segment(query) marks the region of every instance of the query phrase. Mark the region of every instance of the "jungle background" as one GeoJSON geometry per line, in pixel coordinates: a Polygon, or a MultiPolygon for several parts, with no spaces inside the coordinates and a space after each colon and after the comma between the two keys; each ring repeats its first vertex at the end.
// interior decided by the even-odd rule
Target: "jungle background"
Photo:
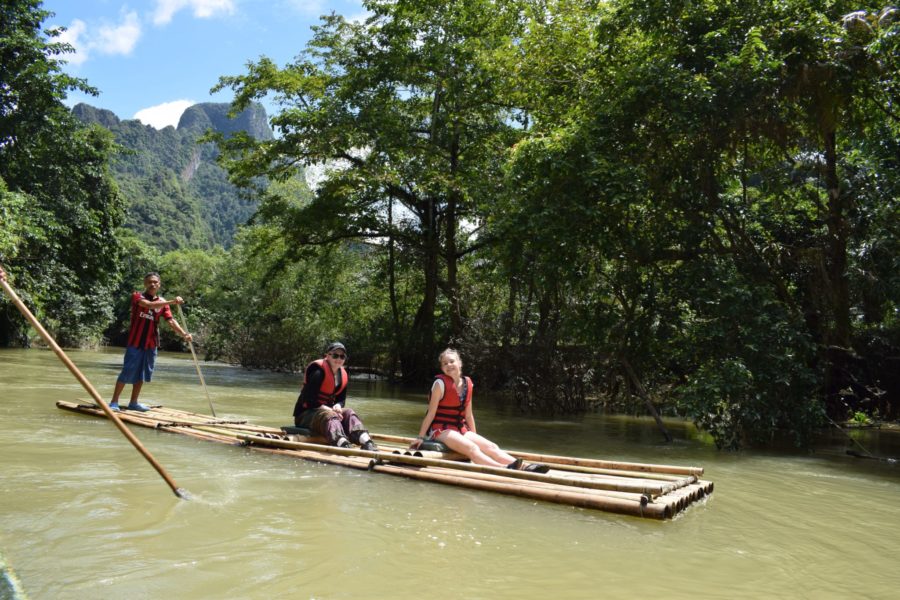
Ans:
{"type": "MultiPolygon", "coordinates": [[[[42,26],[49,14],[37,0],[11,0],[0,9],[0,259],[17,291],[64,346],[121,345],[128,318],[128,296],[149,270],[162,273],[164,296],[183,295],[188,322],[206,356],[256,369],[299,370],[335,338],[348,345],[352,367],[421,388],[434,375],[438,351],[454,345],[479,387],[504,395],[521,410],[548,416],[599,410],[644,414],[650,404],[662,414],[691,419],[722,447],[765,445],[785,436],[802,447],[827,420],[895,420],[900,389],[900,105],[900,11],[893,7],[841,1],[537,0],[409,0],[364,2],[371,17],[362,24],[327,15],[291,64],[252,60],[243,74],[222,74],[217,89],[234,91],[232,105],[195,104],[176,127],[159,131],[88,105],[66,106],[66,92],[93,88],[59,68],[70,49],[42,26]]],[[[0,345],[30,345],[35,335],[5,297],[0,300],[0,345]]],[[[174,336],[165,335],[164,348],[182,349],[174,336]]]]}

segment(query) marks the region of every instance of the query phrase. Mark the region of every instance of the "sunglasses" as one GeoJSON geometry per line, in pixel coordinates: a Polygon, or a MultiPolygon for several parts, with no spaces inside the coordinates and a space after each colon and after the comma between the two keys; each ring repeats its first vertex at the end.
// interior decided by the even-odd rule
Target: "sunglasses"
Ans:
{"type": "Polygon", "coordinates": [[[339,359],[343,360],[347,358],[346,354],[338,353],[333,353],[329,355],[335,359],[339,359]]]}

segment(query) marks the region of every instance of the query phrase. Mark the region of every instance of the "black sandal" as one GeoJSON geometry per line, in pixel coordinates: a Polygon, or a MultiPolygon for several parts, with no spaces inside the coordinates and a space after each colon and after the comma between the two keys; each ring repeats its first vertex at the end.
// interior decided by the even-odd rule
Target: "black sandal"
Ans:
{"type": "Polygon", "coordinates": [[[540,464],[533,463],[524,467],[522,470],[532,472],[538,473],[542,473],[542,474],[546,473],[550,470],[548,466],[540,464]]]}

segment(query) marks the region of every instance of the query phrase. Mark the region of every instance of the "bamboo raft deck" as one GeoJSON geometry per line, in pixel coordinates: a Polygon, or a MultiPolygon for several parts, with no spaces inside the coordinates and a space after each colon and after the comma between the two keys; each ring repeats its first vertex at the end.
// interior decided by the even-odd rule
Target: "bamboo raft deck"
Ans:
{"type": "MultiPolygon", "coordinates": [[[[713,482],[700,479],[704,469],[695,467],[622,462],[509,451],[514,457],[547,465],[551,470],[546,474],[477,465],[463,460],[458,454],[437,452],[410,452],[407,448],[412,438],[398,436],[371,434],[380,451],[366,451],[359,448],[338,448],[293,435],[288,435],[279,428],[254,425],[243,420],[231,420],[155,405],[149,412],[121,411],[118,416],[125,423],[222,443],[245,446],[253,450],[375,472],[599,510],[648,518],[670,519],[713,492],[713,482]]],[[[97,405],[57,401],[57,408],[102,418],[107,417],[97,405]]]]}

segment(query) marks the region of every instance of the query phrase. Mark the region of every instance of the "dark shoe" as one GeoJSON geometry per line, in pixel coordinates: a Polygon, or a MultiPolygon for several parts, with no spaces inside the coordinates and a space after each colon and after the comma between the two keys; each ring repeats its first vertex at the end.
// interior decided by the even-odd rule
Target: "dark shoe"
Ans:
{"type": "Polygon", "coordinates": [[[347,448],[351,447],[351,444],[347,438],[341,437],[336,443],[335,445],[340,448],[347,448]]]}
{"type": "Polygon", "coordinates": [[[518,470],[522,468],[523,462],[522,458],[517,458],[511,463],[506,466],[506,468],[514,470],[518,470]]]}
{"type": "Polygon", "coordinates": [[[545,465],[532,463],[524,467],[522,470],[531,472],[540,473],[546,473],[550,470],[548,466],[545,465]]]}
{"type": "Polygon", "coordinates": [[[137,402],[139,403],[131,403],[127,406],[127,410],[130,410],[140,412],[146,412],[152,409],[151,407],[144,404],[137,402]]]}
{"type": "Polygon", "coordinates": [[[364,444],[360,445],[362,450],[371,451],[378,451],[378,449],[374,442],[371,440],[367,440],[364,444]]]}

